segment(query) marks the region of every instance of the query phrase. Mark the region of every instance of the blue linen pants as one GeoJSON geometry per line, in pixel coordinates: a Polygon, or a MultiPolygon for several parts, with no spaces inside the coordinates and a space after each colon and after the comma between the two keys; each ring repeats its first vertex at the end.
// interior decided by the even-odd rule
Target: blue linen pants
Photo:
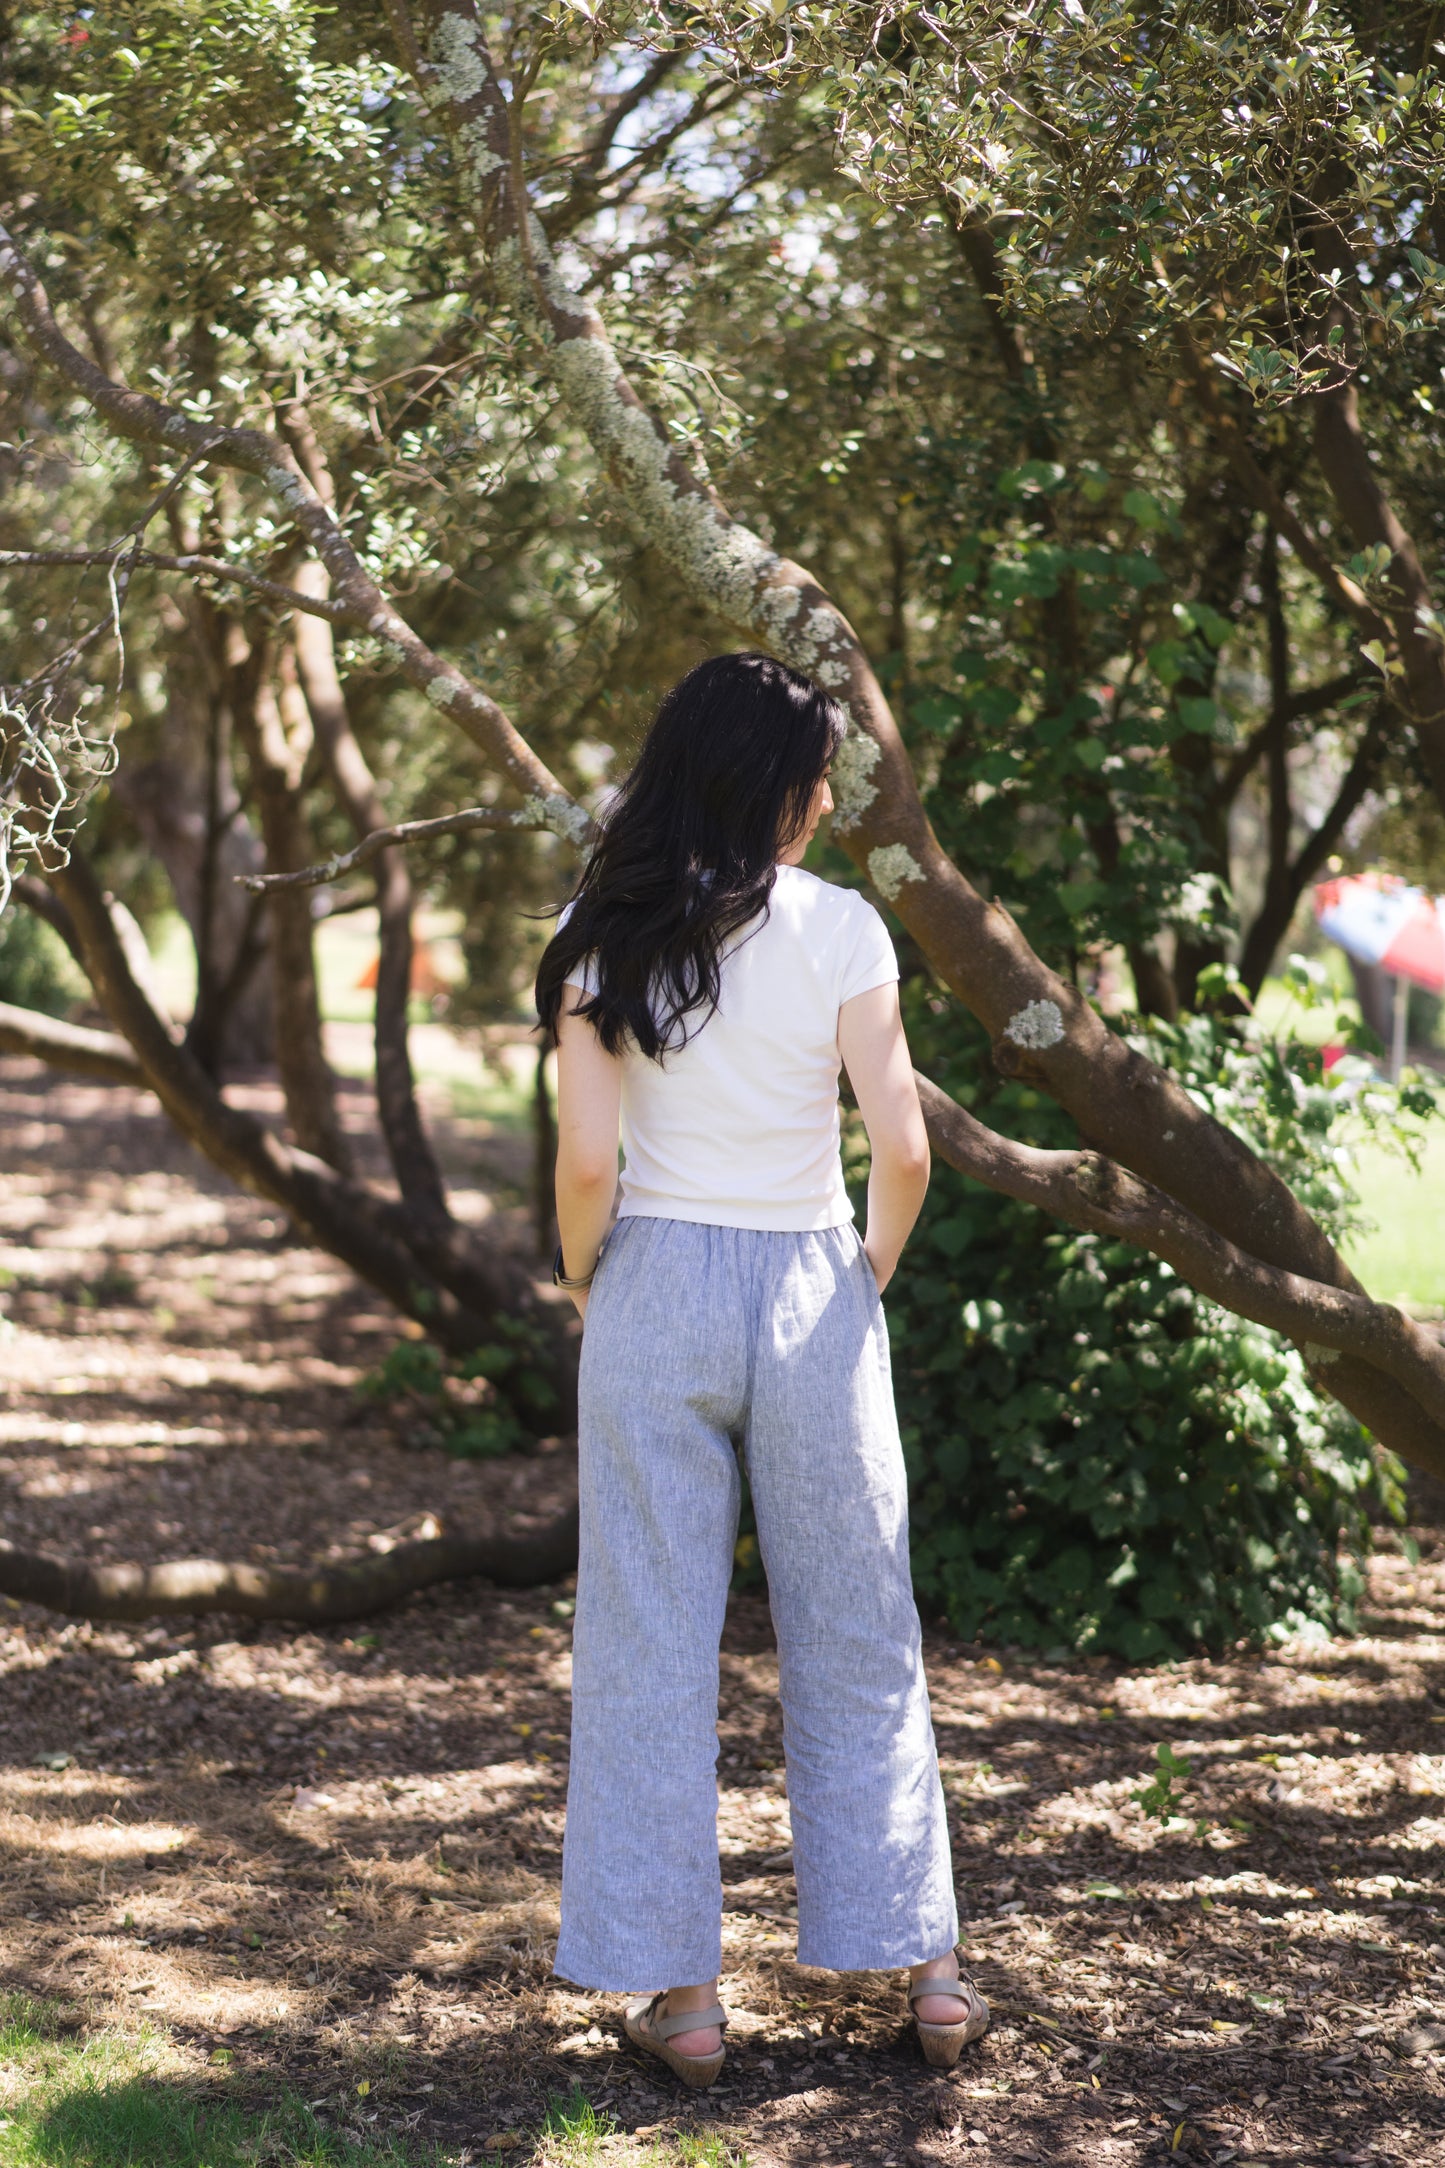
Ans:
{"type": "Polygon", "coordinates": [[[720,1972],[722,1895],[716,1821],[718,1659],[741,1502],[738,1450],[745,1456],[776,1632],[799,1917],[798,1961],[837,1971],[901,1967],[944,1955],[958,1938],[949,1848],[909,1567],[906,1489],[881,1301],[856,1228],[776,1232],[630,1217],[611,1235],[589,1299],[580,1372],[580,1554],[574,1634],[572,1737],[557,1973],[582,1986],[630,1993],[707,1982],[720,1972]]]}

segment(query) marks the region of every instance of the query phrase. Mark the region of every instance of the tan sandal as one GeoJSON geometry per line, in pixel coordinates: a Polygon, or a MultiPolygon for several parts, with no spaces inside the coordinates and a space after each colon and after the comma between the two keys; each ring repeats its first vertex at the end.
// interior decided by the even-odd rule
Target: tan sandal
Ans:
{"type": "Polygon", "coordinates": [[[958,2022],[949,2025],[927,2023],[915,2014],[915,2023],[926,2061],[934,2068],[952,2068],[959,2060],[963,2047],[984,2034],[990,2021],[989,2007],[968,1977],[960,1972],[957,1978],[939,1977],[927,1978],[910,1987],[908,1997],[910,2008],[925,1997],[940,1996],[956,2000],[964,2011],[958,2022]]]}
{"type": "Polygon", "coordinates": [[[721,2044],[715,2053],[705,2056],[688,2056],[669,2045],[673,2036],[710,2027],[726,2028],[729,2019],[719,2003],[705,2010],[665,2014],[666,1989],[646,1999],[628,2005],[623,2023],[627,2036],[634,2044],[664,2061],[683,2082],[697,2089],[712,2085],[722,2068],[725,2051],[721,2044]]]}

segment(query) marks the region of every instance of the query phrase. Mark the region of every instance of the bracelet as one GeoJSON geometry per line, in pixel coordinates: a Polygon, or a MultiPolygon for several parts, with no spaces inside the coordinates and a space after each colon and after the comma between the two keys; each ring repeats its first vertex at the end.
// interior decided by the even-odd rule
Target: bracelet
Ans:
{"type": "Polygon", "coordinates": [[[560,1243],[556,1251],[553,1264],[552,1279],[554,1286],[570,1292],[584,1290],[590,1286],[595,1276],[600,1256],[586,1275],[578,1278],[569,1278],[565,1276],[563,1251],[560,1243]]]}

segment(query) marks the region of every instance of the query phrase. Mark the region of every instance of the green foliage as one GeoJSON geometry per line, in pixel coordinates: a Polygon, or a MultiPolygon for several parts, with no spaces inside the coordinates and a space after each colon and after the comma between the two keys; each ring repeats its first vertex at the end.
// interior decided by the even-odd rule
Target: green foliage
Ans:
{"type": "MultiPolygon", "coordinates": [[[[914,1576],[921,1599],[969,1636],[1036,1647],[1108,1651],[1137,1662],[1348,1625],[1362,1583],[1352,1556],[1365,1550],[1371,1501],[1399,1510],[1397,1471],[1376,1461],[1360,1426],[1318,1391],[1297,1348],[1201,1299],[1160,1261],[1123,1245],[1067,1230],[966,1180],[938,1178],[889,1296],[896,1384],[912,1490],[914,1576]]],[[[1342,1224],[1354,1209],[1343,1137],[1362,1117],[1359,1080],[1326,1080],[1314,1049],[1252,1045],[1245,1024],[1194,1018],[1152,1042],[1189,1085],[1342,1224]],[[1304,1120],[1285,1119],[1288,1104],[1305,1105],[1304,1120]]],[[[991,1080],[981,1039],[911,989],[910,1030],[916,1057],[997,1127],[1052,1147],[1075,1143],[1066,1118],[1031,1090],[991,1080]]],[[[1369,1110],[1369,1134],[1389,1133],[1384,1108],[1369,1110]]]]}
{"type": "Polygon", "coordinates": [[[1445,127],[1445,88],[1437,63],[1438,18],[1419,0],[1359,0],[1349,8],[1281,0],[1068,0],[1020,9],[1012,0],[958,0],[904,17],[836,7],[776,8],[770,0],[721,0],[708,13],[712,31],[747,60],[819,85],[836,113],[843,160],[862,186],[885,203],[1008,223],[999,271],[1008,307],[1030,317],[1058,312],[1093,330],[1112,329],[1157,352],[1187,323],[1224,370],[1262,402],[1284,404],[1329,377],[1354,339],[1389,345],[1436,324],[1445,271],[1418,243],[1432,237],[1416,206],[1431,201],[1445,127]]]}
{"type": "MultiPolygon", "coordinates": [[[[915,755],[932,780],[928,807],[946,847],[1006,901],[1036,948],[1059,959],[1105,940],[1128,946],[1149,942],[1174,921],[1211,929],[1228,925],[1227,900],[1194,870],[1207,860],[1193,791],[1181,785],[1181,772],[1233,736],[1227,717],[1213,695],[1219,652],[1233,628],[1214,608],[1185,594],[1177,509],[1165,501],[1161,479],[1151,491],[1088,460],[1075,466],[1035,460],[1004,467],[929,569],[928,583],[953,652],[918,680],[907,711],[915,755]]],[[[940,442],[930,480],[943,518],[956,450],[940,442]]]]}
{"type": "Polygon", "coordinates": [[[1334,1044],[1356,1049],[1325,1070],[1322,1048],[1290,1039],[1264,1039],[1236,1022],[1209,1015],[1187,1016],[1172,1026],[1153,1020],[1131,1042],[1168,1070],[1276,1171],[1336,1243],[1370,1222],[1354,1183],[1358,1148],[1371,1142],[1387,1145],[1418,1170],[1427,1121],[1437,1112],[1437,1094],[1425,1080],[1411,1077],[1397,1089],[1382,1078],[1368,1054],[1378,1048],[1372,1034],[1333,1002],[1325,970],[1315,961],[1292,954],[1280,976],[1303,1014],[1324,1012],[1334,1044]]]}
{"type": "Polygon", "coordinates": [[[0,1000],[57,1017],[65,1016],[85,993],[84,983],[59,938],[50,927],[27,910],[14,906],[0,913],[0,1000]]]}
{"type": "Polygon", "coordinates": [[[556,1407],[555,1391],[546,1372],[547,1351],[538,1333],[523,1320],[500,1316],[495,1320],[496,1340],[459,1359],[450,1359],[429,1340],[401,1340],[356,1389],[363,1398],[385,1406],[410,1408],[417,1419],[410,1441],[421,1446],[439,1445],[454,1458],[496,1458],[524,1446],[556,1407]]]}
{"type": "Polygon", "coordinates": [[[1180,1798],[1175,1786],[1182,1786],[1191,1773],[1192,1765],[1188,1760],[1176,1756],[1167,1743],[1159,1743],[1156,1747],[1156,1769],[1150,1780],[1130,1796],[1146,1816],[1165,1825],[1180,1810],[1180,1798]]]}

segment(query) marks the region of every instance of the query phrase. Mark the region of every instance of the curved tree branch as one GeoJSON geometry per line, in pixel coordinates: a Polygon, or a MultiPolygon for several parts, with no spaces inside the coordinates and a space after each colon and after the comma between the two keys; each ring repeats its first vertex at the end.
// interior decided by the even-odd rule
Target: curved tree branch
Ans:
{"type": "Polygon", "coordinates": [[[104,1081],[143,1087],[147,1081],[142,1067],[124,1037],[75,1025],[12,1004],[0,1002],[0,1052],[36,1057],[52,1067],[104,1081]]]}
{"type": "MultiPolygon", "coordinates": [[[[380,856],[376,882],[379,952],[373,1016],[374,1072],[377,1106],[392,1168],[405,1203],[430,1235],[445,1239],[453,1222],[446,1188],[418,1103],[410,1054],[409,1013],[414,955],[412,883],[404,853],[372,841],[389,823],[383,795],[354,731],[336,661],[331,627],[317,619],[298,615],[291,630],[296,690],[335,790],[358,841],[358,853],[380,856]]],[[[282,419],[290,442],[321,501],[334,513],[336,502],[331,471],[303,404],[296,402],[282,419]]],[[[305,585],[325,591],[329,583],[325,568],[314,559],[297,575],[305,585]]]]}
{"type": "Polygon", "coordinates": [[[422,641],[378,587],[282,437],[259,429],[204,425],[152,396],[115,383],[72,343],[55,320],[45,289],[16,240],[0,225],[0,286],[7,290],[26,341],[41,359],[73,385],[115,432],[130,441],[223,465],[258,478],[323,562],[346,621],[384,640],[400,673],[479,745],[526,798],[539,823],[577,843],[589,832],[589,818],[552,775],[495,701],[422,641]]]}
{"type": "Polygon", "coordinates": [[[532,1316],[559,1348],[559,1373],[569,1374],[558,1325],[538,1304],[528,1276],[501,1257],[469,1252],[455,1261],[465,1286],[465,1297],[417,1256],[403,1210],[315,1158],[289,1146],[252,1115],[229,1104],[192,1054],[172,1038],[135,979],[95,878],[83,856],[72,845],[67,863],[48,866],[47,877],[70,913],[97,996],[134,1051],[144,1077],[178,1130],[239,1185],[280,1205],[312,1236],[454,1352],[465,1353],[486,1341],[489,1316],[500,1310],[532,1316]]]}
{"type": "Polygon", "coordinates": [[[62,941],[72,958],[83,970],[84,962],[73,925],[63,907],[46,884],[38,876],[21,872],[15,875],[12,882],[12,898],[46,922],[62,941]]]}
{"type": "Polygon", "coordinates": [[[97,1565],[0,1542],[0,1594],[70,1616],[133,1621],[160,1616],[223,1614],[316,1625],[364,1618],[423,1589],[456,1579],[483,1578],[505,1588],[531,1588],[558,1580],[576,1568],[577,1510],[572,1506],[540,1530],[524,1535],[437,1532],[358,1560],[295,1568],[190,1559],[151,1565],[97,1565]]]}
{"type": "Polygon", "coordinates": [[[1411,1428],[1418,1465],[1445,1477],[1445,1338],[1397,1309],[1351,1289],[1330,1287],[1264,1263],[1243,1251],[1161,1191],[1094,1151],[1044,1151],[1000,1136],[983,1125],[926,1077],[916,1076],[931,1141],[947,1163],[996,1191],[1039,1207],[1076,1228],[1111,1236],[1154,1253],[1207,1298],[1296,1342],[1321,1386],[1352,1407],[1356,1372],[1387,1375],[1409,1395],[1418,1412],[1411,1428]]]}

